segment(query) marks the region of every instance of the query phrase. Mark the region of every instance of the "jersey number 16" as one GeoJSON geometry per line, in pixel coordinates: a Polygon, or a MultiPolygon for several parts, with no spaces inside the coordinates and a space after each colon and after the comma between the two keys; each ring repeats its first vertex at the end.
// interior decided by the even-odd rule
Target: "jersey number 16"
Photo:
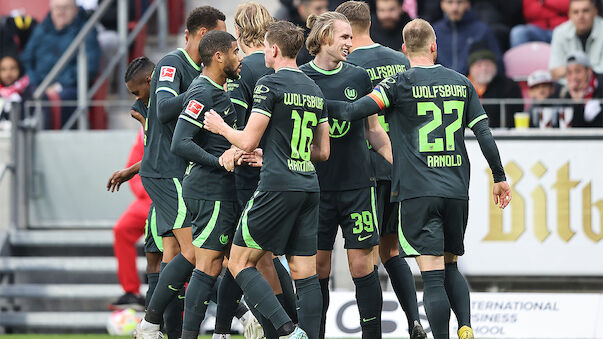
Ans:
{"type": "Polygon", "coordinates": [[[307,111],[303,111],[303,119],[297,110],[292,110],[291,118],[294,123],[291,141],[291,158],[306,161],[310,161],[310,145],[313,139],[313,127],[317,126],[317,118],[315,113],[307,111]]]}

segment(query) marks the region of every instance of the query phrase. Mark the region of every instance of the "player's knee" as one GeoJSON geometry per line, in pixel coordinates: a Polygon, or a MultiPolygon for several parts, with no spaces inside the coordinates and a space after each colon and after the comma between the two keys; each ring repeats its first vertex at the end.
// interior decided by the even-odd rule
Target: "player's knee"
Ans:
{"type": "Polygon", "coordinates": [[[329,277],[331,269],[331,261],[329,260],[317,260],[317,264],[316,269],[320,279],[323,279],[329,277]]]}
{"type": "Polygon", "coordinates": [[[444,260],[446,264],[451,263],[457,262],[459,257],[451,253],[447,252],[445,252],[444,256],[444,260]]]}
{"type": "Polygon", "coordinates": [[[386,246],[380,245],[379,248],[379,255],[382,263],[388,262],[387,261],[391,258],[399,255],[399,251],[397,246],[394,247],[390,246],[386,246]]]}
{"type": "Polygon", "coordinates": [[[372,260],[354,260],[350,262],[349,263],[349,267],[351,275],[355,278],[362,277],[366,276],[374,271],[374,266],[372,260]]]}
{"type": "Polygon", "coordinates": [[[162,254],[160,253],[146,253],[146,258],[147,262],[146,273],[159,273],[160,269],[160,265],[162,260],[162,254]]]}

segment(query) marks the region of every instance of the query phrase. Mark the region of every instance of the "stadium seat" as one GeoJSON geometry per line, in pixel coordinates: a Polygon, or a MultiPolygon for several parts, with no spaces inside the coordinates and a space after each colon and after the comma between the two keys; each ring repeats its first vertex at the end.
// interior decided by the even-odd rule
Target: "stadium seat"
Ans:
{"type": "Polygon", "coordinates": [[[503,58],[506,70],[506,75],[518,83],[521,89],[523,98],[528,98],[527,77],[533,72],[537,70],[547,70],[549,65],[550,51],[551,49],[550,44],[542,42],[529,42],[513,48],[509,50],[504,54],[503,58]]]}

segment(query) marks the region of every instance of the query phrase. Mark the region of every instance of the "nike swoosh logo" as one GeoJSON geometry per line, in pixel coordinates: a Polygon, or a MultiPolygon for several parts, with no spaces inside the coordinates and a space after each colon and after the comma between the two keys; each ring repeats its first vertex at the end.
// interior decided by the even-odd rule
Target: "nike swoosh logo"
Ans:
{"type": "Polygon", "coordinates": [[[177,298],[181,300],[186,298],[185,297],[185,296],[180,295],[176,296],[179,297],[177,298]]]}
{"type": "Polygon", "coordinates": [[[371,235],[373,234],[366,236],[363,237],[361,236],[358,237],[358,241],[363,241],[373,236],[371,235]]]}
{"type": "Polygon", "coordinates": [[[204,301],[204,305],[209,305],[210,301],[209,300],[205,300],[207,301],[204,301]]]}
{"type": "Polygon", "coordinates": [[[368,322],[376,319],[376,317],[371,317],[373,318],[367,318],[369,319],[363,318],[362,321],[364,322],[368,322]]]}
{"type": "Polygon", "coordinates": [[[230,106],[224,113],[224,115],[227,115],[229,113],[230,109],[230,106]]]}
{"type": "Polygon", "coordinates": [[[180,290],[173,287],[171,286],[173,285],[168,285],[168,287],[170,290],[178,292],[180,290]]]}

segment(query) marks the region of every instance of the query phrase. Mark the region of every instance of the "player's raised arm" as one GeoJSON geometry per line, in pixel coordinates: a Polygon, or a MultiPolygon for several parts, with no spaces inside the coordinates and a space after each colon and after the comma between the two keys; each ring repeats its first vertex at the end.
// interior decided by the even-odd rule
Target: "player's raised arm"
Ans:
{"type": "Polygon", "coordinates": [[[267,115],[253,111],[245,128],[243,131],[238,131],[228,126],[218,114],[213,111],[205,112],[204,128],[213,133],[219,134],[223,136],[233,145],[246,152],[253,152],[257,147],[265,130],[269,123],[270,119],[267,115]]]}
{"type": "Polygon", "coordinates": [[[374,114],[376,114],[382,110],[374,95],[375,91],[353,102],[347,102],[335,100],[326,100],[329,111],[329,116],[339,120],[352,121],[362,119],[374,114]]]}

